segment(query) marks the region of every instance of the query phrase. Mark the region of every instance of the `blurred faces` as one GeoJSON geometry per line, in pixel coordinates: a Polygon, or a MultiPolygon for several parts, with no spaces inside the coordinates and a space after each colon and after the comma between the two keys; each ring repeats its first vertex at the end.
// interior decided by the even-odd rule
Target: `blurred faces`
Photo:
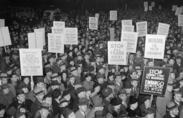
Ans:
{"type": "Polygon", "coordinates": [[[20,103],[20,104],[24,102],[25,102],[25,94],[19,94],[17,97],[18,103],[20,103]]]}
{"type": "Polygon", "coordinates": [[[1,109],[3,110],[0,110],[0,117],[2,117],[3,118],[5,113],[5,109],[1,109]]]}
{"type": "Polygon", "coordinates": [[[133,110],[137,109],[138,105],[137,101],[136,103],[130,105],[130,109],[133,110]]]}
{"type": "Polygon", "coordinates": [[[79,109],[83,112],[85,113],[86,112],[88,107],[86,106],[88,105],[79,105],[79,109]]]}
{"type": "Polygon", "coordinates": [[[74,113],[73,111],[71,114],[69,114],[68,118],[76,118],[75,114],[74,113]]]}
{"type": "Polygon", "coordinates": [[[182,96],[181,93],[175,93],[174,98],[175,102],[176,102],[180,103],[181,101],[182,96]]]}
{"type": "Polygon", "coordinates": [[[174,109],[170,111],[171,114],[177,116],[179,112],[178,107],[174,108],[174,109]]]}

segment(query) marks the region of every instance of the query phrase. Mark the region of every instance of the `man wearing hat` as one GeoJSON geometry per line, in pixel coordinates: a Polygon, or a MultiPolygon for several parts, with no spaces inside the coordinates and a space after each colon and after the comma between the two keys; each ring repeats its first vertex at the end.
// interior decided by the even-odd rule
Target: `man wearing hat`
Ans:
{"type": "Polygon", "coordinates": [[[108,112],[107,117],[108,118],[122,118],[127,116],[127,114],[125,110],[125,109],[122,108],[121,105],[122,102],[121,99],[117,98],[119,97],[114,97],[116,98],[111,99],[110,104],[108,107],[109,114],[108,112]]]}
{"type": "MultiPolygon", "coordinates": [[[[178,118],[179,111],[177,106],[174,102],[170,102],[167,106],[167,112],[165,116],[163,117],[166,118],[178,118]]],[[[182,117],[182,116],[181,115],[181,117],[182,117]]]]}
{"type": "Polygon", "coordinates": [[[77,118],[88,118],[88,115],[90,111],[88,107],[88,99],[86,98],[83,98],[79,99],[79,105],[78,103],[79,110],[75,113],[76,117],[77,118]]]}

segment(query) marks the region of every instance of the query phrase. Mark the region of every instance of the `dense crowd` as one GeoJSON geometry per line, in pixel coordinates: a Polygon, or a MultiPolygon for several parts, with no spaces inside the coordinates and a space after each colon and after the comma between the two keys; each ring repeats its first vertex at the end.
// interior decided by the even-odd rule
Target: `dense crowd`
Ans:
{"type": "Polygon", "coordinates": [[[59,11],[54,14],[53,20],[49,20],[49,14],[42,16],[43,10],[31,10],[31,16],[23,16],[15,15],[16,11],[12,12],[6,19],[6,23],[9,28],[12,42],[12,46],[0,47],[0,118],[183,118],[183,65],[182,61],[183,57],[183,29],[177,25],[178,23],[177,16],[170,10],[157,10],[145,12],[144,11],[124,10],[118,9],[118,21],[109,21],[109,12],[100,11],[99,24],[99,30],[90,30],[88,27],[88,16],[94,16],[95,12],[91,11],[87,11],[84,13],[73,11],[66,13],[59,11]],[[107,41],[110,41],[110,35],[109,28],[115,28],[115,39],[116,41],[120,40],[121,34],[121,19],[132,19],[134,24],[139,21],[148,21],[148,34],[156,34],[159,21],[160,22],[170,24],[170,30],[166,40],[165,55],[163,60],[157,60],[147,59],[143,58],[145,37],[139,37],[138,40],[137,50],[135,54],[133,53],[128,54],[128,65],[120,66],[108,65],[107,52],[107,41]],[[19,56],[19,48],[28,48],[28,39],[27,34],[37,28],[45,27],[46,33],[46,43],[47,41],[47,33],[50,33],[54,21],[65,21],[67,27],[77,27],[79,36],[78,35],[79,45],[65,45],[65,54],[57,54],[49,53],[47,45],[44,48],[42,52],[44,76],[33,76],[33,79],[29,76],[21,76],[19,56]],[[170,68],[171,72],[170,72],[166,91],[164,96],[158,96],[144,95],[139,93],[140,82],[141,82],[144,66],[157,66],[170,68]]]}

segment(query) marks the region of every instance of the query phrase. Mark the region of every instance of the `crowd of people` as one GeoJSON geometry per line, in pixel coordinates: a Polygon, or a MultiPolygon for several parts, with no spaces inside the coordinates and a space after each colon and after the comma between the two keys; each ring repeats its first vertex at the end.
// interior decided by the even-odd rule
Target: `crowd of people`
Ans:
{"type": "Polygon", "coordinates": [[[145,12],[140,10],[126,10],[118,9],[118,21],[109,21],[109,12],[101,11],[99,13],[99,30],[90,30],[88,27],[88,20],[89,16],[94,16],[95,12],[91,11],[85,11],[85,13],[71,11],[67,13],[61,12],[61,10],[54,14],[54,18],[50,21],[49,14],[43,16],[39,15],[45,11],[39,9],[30,11],[34,14],[24,16],[14,15],[14,13],[10,13],[6,18],[6,24],[9,28],[12,42],[12,46],[0,47],[0,118],[183,118],[183,61],[182,63],[183,55],[183,29],[177,25],[178,23],[177,17],[171,9],[164,9],[145,12]],[[107,41],[110,41],[110,35],[109,28],[115,28],[115,40],[119,42],[121,35],[121,19],[132,19],[134,24],[139,21],[148,21],[148,34],[156,34],[159,21],[160,22],[170,24],[170,30],[166,42],[164,60],[157,60],[147,59],[143,57],[145,42],[145,37],[138,37],[137,52],[128,54],[128,65],[121,66],[117,65],[109,65],[107,57],[107,41]],[[45,27],[46,33],[46,43],[47,41],[47,33],[51,33],[51,28],[53,24],[53,20],[58,21],[65,21],[66,27],[78,27],[78,45],[65,45],[65,54],[57,54],[49,53],[48,51],[47,42],[42,52],[43,66],[44,76],[33,76],[33,79],[29,76],[21,76],[19,53],[19,48],[28,48],[28,39],[27,34],[37,28],[45,27]],[[154,96],[153,100],[151,95],[140,94],[140,87],[144,66],[156,66],[170,68],[170,71],[167,88],[164,96],[154,96]]]}

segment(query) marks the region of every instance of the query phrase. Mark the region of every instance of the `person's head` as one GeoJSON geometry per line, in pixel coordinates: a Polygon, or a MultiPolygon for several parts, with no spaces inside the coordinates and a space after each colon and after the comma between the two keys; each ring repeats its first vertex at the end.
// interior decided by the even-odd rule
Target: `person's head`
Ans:
{"type": "Polygon", "coordinates": [[[79,106],[78,104],[79,110],[81,110],[82,112],[86,112],[88,108],[88,102],[87,98],[82,98],[80,99],[79,100],[79,106]]]}
{"type": "Polygon", "coordinates": [[[103,84],[104,82],[104,76],[102,75],[97,75],[97,81],[99,84],[103,84]]]}
{"type": "Polygon", "coordinates": [[[11,82],[15,83],[14,82],[16,83],[18,81],[19,77],[15,74],[13,74],[11,78],[11,82]]]}
{"type": "Polygon", "coordinates": [[[86,96],[86,89],[84,87],[80,87],[76,89],[76,91],[78,98],[85,98],[86,96]]]}
{"type": "Polygon", "coordinates": [[[5,95],[9,93],[10,92],[10,88],[9,88],[8,84],[6,84],[2,85],[2,87],[3,94],[5,94],[5,95]]]}
{"type": "Polygon", "coordinates": [[[23,81],[27,86],[30,82],[30,78],[29,77],[25,77],[24,79],[23,77],[23,81]]]}
{"type": "Polygon", "coordinates": [[[133,79],[131,80],[131,84],[133,87],[137,87],[138,85],[138,80],[137,79],[133,79]]]}
{"type": "Polygon", "coordinates": [[[119,112],[121,107],[122,101],[121,99],[114,97],[116,98],[112,98],[110,103],[113,107],[113,109],[115,112],[119,112]]]}
{"type": "Polygon", "coordinates": [[[122,101],[126,101],[127,99],[127,94],[125,90],[123,89],[122,88],[119,92],[118,97],[119,95],[119,97],[122,101]]]}
{"type": "Polygon", "coordinates": [[[122,78],[120,74],[117,74],[115,78],[115,80],[117,83],[121,83],[122,82],[122,78]]]}
{"type": "Polygon", "coordinates": [[[39,100],[37,101],[42,101],[44,97],[45,93],[42,91],[37,91],[35,94],[37,99],[39,100]]]}
{"type": "Polygon", "coordinates": [[[150,97],[148,95],[146,98],[145,96],[144,103],[145,107],[148,108],[150,107],[151,102],[150,101],[150,97]]]}
{"type": "Polygon", "coordinates": [[[131,96],[129,99],[129,106],[131,110],[133,110],[137,109],[138,105],[138,101],[135,97],[131,96]]]}
{"type": "Polygon", "coordinates": [[[41,103],[45,104],[43,105],[48,107],[52,106],[52,98],[51,93],[49,93],[43,97],[43,102],[41,103]]]}
{"type": "Polygon", "coordinates": [[[142,56],[142,52],[139,50],[137,50],[136,55],[137,57],[141,57],[142,56]]]}
{"type": "Polygon", "coordinates": [[[174,102],[170,102],[169,104],[168,102],[167,109],[167,110],[170,115],[177,116],[179,112],[178,107],[174,102]]]}
{"type": "Polygon", "coordinates": [[[75,113],[71,110],[67,108],[65,110],[64,108],[63,114],[64,118],[76,118],[75,113]]]}
{"type": "Polygon", "coordinates": [[[170,65],[174,65],[175,61],[172,57],[170,60],[169,58],[169,63],[170,65]]]}
{"type": "Polygon", "coordinates": [[[113,90],[109,87],[108,87],[104,89],[103,88],[102,93],[103,97],[107,100],[111,100],[114,96],[113,94],[113,90]]]}
{"type": "Polygon", "coordinates": [[[72,85],[74,85],[75,81],[76,78],[73,76],[71,76],[69,80],[69,83],[72,85]]]}
{"type": "Polygon", "coordinates": [[[26,98],[25,97],[25,93],[24,95],[23,91],[19,91],[21,92],[17,93],[17,97],[18,103],[22,104],[23,103],[24,103],[26,98]]]}
{"type": "Polygon", "coordinates": [[[6,106],[2,104],[0,104],[0,117],[3,118],[4,118],[4,117],[6,106]]]}
{"type": "Polygon", "coordinates": [[[71,95],[69,91],[70,90],[65,90],[62,95],[62,98],[68,101],[70,101],[71,97],[71,95]]]}
{"type": "Polygon", "coordinates": [[[182,60],[182,58],[181,57],[177,57],[176,59],[176,63],[179,64],[181,64],[182,60]]]}
{"type": "Polygon", "coordinates": [[[49,109],[43,106],[39,111],[41,116],[41,118],[47,118],[50,113],[49,109]]]}
{"type": "Polygon", "coordinates": [[[173,97],[175,101],[176,102],[180,103],[182,98],[182,93],[179,91],[175,92],[174,93],[174,97],[173,97]]]}
{"type": "Polygon", "coordinates": [[[91,74],[87,74],[85,77],[86,82],[87,81],[91,81],[92,79],[92,78],[91,74]]]}

